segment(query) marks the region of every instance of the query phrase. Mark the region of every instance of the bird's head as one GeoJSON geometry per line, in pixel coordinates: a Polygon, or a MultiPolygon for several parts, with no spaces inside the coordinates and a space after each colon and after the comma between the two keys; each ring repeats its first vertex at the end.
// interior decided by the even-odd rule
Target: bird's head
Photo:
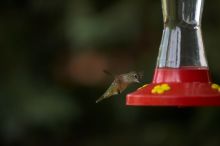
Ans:
{"type": "Polygon", "coordinates": [[[123,78],[125,82],[132,83],[140,83],[140,79],[141,80],[143,76],[143,72],[137,72],[133,71],[131,72],[130,72],[126,74],[123,75],[123,78]]]}

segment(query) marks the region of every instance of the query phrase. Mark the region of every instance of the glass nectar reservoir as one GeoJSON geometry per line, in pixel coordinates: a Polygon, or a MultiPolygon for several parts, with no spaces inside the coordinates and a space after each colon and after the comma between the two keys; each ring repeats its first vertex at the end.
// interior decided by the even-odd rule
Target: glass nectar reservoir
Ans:
{"type": "Polygon", "coordinates": [[[127,105],[137,105],[160,106],[213,106],[220,105],[220,86],[216,84],[212,83],[210,76],[206,58],[201,29],[201,22],[204,0],[162,0],[163,19],[164,27],[156,66],[152,83],[144,86],[138,90],[127,95],[127,105]]]}

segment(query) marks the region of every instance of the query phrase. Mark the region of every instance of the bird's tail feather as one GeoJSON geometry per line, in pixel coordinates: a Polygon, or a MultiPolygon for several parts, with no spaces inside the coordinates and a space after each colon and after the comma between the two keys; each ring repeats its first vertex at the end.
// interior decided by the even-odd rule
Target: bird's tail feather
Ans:
{"type": "Polygon", "coordinates": [[[104,99],[105,99],[103,96],[99,98],[96,100],[96,103],[98,103],[104,99]]]}

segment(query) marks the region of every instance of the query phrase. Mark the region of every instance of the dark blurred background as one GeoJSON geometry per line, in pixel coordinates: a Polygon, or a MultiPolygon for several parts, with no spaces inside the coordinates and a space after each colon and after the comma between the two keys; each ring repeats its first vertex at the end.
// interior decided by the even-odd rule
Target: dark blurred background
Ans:
{"type": "MultiPolygon", "coordinates": [[[[220,108],[215,107],[197,108],[174,108],[152,107],[129,107],[125,105],[125,95],[137,89],[141,85],[134,85],[130,87],[122,94],[106,100],[99,104],[95,104],[95,100],[102,94],[111,82],[111,78],[103,74],[102,70],[107,69],[115,73],[123,73],[133,70],[141,70],[145,71],[144,83],[151,82],[163,28],[161,5],[161,0],[33,0],[0,0],[0,128],[0,145],[5,146],[17,145],[28,146],[124,146],[159,146],[163,145],[176,146],[191,146],[195,145],[206,146],[220,146],[220,108]]],[[[220,0],[206,0],[203,14],[203,31],[208,61],[214,82],[220,83],[219,47],[220,37],[220,0]]]]}

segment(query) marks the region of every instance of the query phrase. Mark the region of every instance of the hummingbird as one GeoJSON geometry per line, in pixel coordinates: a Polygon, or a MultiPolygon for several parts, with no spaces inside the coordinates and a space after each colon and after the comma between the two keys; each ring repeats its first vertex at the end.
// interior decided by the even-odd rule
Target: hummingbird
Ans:
{"type": "Polygon", "coordinates": [[[131,71],[131,72],[119,75],[114,75],[108,71],[107,70],[103,70],[103,72],[110,76],[114,77],[114,80],[110,86],[102,96],[96,100],[96,104],[97,103],[103,100],[104,99],[108,98],[114,95],[117,95],[124,91],[130,84],[135,83],[140,83],[140,79],[141,80],[143,76],[143,72],[139,72],[131,71]]]}

